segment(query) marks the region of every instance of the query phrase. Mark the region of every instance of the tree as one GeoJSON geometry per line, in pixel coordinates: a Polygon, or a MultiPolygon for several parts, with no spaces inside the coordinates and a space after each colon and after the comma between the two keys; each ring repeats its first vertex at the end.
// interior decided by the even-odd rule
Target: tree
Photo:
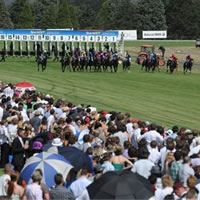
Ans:
{"type": "MultiPolygon", "coordinates": [[[[57,28],[72,28],[72,24],[70,16],[68,4],[67,0],[60,0],[59,5],[59,7],[57,19],[57,28]]],[[[71,10],[70,11],[71,13],[71,10]]]]}
{"type": "Polygon", "coordinates": [[[166,8],[166,16],[168,28],[168,32],[169,38],[176,39],[192,39],[195,34],[196,36],[196,33],[199,33],[199,6],[197,10],[198,1],[194,2],[193,0],[186,0],[188,1],[180,0],[170,0],[170,2],[166,8]]]}
{"type": "Polygon", "coordinates": [[[34,28],[34,19],[33,15],[29,1],[30,0],[25,0],[24,5],[24,7],[21,12],[19,16],[20,16],[19,18],[18,27],[20,28],[24,28],[29,29],[34,28]]]}
{"type": "Polygon", "coordinates": [[[35,18],[35,28],[48,29],[52,28],[56,28],[57,10],[57,2],[54,0],[36,0],[33,5],[33,9],[35,18]]]}
{"type": "Polygon", "coordinates": [[[20,19],[20,16],[24,8],[24,0],[15,0],[11,5],[10,7],[10,11],[11,19],[13,23],[15,28],[21,28],[19,23],[20,19]]]}
{"type": "Polygon", "coordinates": [[[138,36],[142,35],[141,34],[142,30],[165,30],[167,29],[166,22],[165,11],[163,2],[160,0],[141,0],[137,2],[136,13],[136,24],[139,35],[138,33],[138,36]]]}
{"type": "Polygon", "coordinates": [[[5,4],[5,1],[4,0],[0,0],[0,19],[1,17],[0,24],[0,28],[9,29],[9,28],[13,28],[13,24],[11,20],[10,15],[5,4]]]}
{"type": "Polygon", "coordinates": [[[80,28],[79,19],[78,20],[79,17],[80,9],[77,7],[70,5],[69,4],[70,16],[70,17],[73,29],[79,29],[80,28]]]}
{"type": "Polygon", "coordinates": [[[107,29],[109,29],[110,23],[110,18],[108,17],[110,14],[110,6],[108,1],[105,1],[102,5],[102,6],[97,16],[96,20],[96,24],[98,28],[106,30],[107,29]]]}

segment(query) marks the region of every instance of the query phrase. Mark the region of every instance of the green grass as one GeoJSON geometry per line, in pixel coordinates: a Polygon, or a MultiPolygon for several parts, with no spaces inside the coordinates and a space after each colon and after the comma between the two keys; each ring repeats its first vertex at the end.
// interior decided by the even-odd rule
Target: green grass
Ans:
{"type": "Polygon", "coordinates": [[[48,61],[47,70],[44,72],[38,72],[34,58],[8,58],[6,63],[0,63],[0,80],[7,82],[18,83],[16,82],[27,81],[35,85],[38,91],[44,92],[54,96],[56,98],[63,98],[76,104],[84,103],[86,105],[96,106],[100,110],[104,109],[111,111],[113,110],[123,112],[123,113],[128,112],[132,114],[133,118],[154,122],[161,125],[165,125],[171,128],[174,124],[188,128],[195,128],[200,129],[199,119],[198,119],[200,108],[200,83],[199,85],[200,76],[199,69],[196,69],[194,73],[185,75],[181,72],[172,75],[166,73],[166,69],[162,69],[160,73],[147,73],[141,70],[140,66],[133,64],[131,69],[131,73],[123,72],[120,65],[118,73],[112,73],[108,72],[104,73],[84,72],[77,72],[75,73],[67,71],[62,74],[60,63],[56,63],[50,60],[48,61]]]}

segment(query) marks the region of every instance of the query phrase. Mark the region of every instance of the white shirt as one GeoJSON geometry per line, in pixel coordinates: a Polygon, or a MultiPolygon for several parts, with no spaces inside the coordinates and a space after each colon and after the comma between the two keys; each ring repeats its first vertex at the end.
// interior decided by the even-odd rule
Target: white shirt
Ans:
{"type": "Polygon", "coordinates": [[[24,193],[28,200],[39,200],[43,199],[42,197],[42,193],[41,186],[36,183],[31,183],[33,184],[28,184],[26,188],[24,193]]]}
{"type": "Polygon", "coordinates": [[[131,136],[132,136],[133,128],[133,123],[129,122],[131,123],[126,124],[127,131],[130,135],[131,136]]]}
{"type": "Polygon", "coordinates": [[[14,89],[13,91],[9,86],[4,89],[4,93],[6,96],[6,97],[10,96],[12,98],[14,93],[14,89]]]}
{"type": "Polygon", "coordinates": [[[137,173],[147,179],[148,179],[149,175],[150,177],[151,172],[150,172],[153,166],[155,166],[154,163],[149,160],[145,159],[140,159],[142,160],[137,160],[134,164],[133,168],[131,170],[132,172],[137,173]]]}
{"type": "Polygon", "coordinates": [[[192,167],[189,166],[189,164],[183,164],[182,168],[179,170],[179,177],[180,183],[183,183],[185,188],[186,186],[187,188],[187,179],[190,175],[194,175],[195,173],[192,167]]]}
{"type": "Polygon", "coordinates": [[[3,109],[4,108],[0,107],[0,122],[2,120],[3,114],[3,109]]]}
{"type": "Polygon", "coordinates": [[[118,131],[118,132],[114,134],[114,136],[119,138],[120,142],[120,144],[123,148],[124,145],[124,142],[127,141],[128,141],[128,137],[127,134],[121,131],[118,131]]]}
{"type": "Polygon", "coordinates": [[[79,178],[71,184],[70,188],[72,192],[76,198],[78,197],[83,193],[87,186],[91,184],[93,182],[89,181],[86,177],[81,177],[79,178]]]}
{"type": "Polygon", "coordinates": [[[173,190],[173,188],[171,187],[167,187],[163,189],[157,189],[155,192],[155,200],[164,200],[165,196],[172,194],[173,190]]]}
{"type": "Polygon", "coordinates": [[[197,154],[200,150],[200,145],[197,146],[191,149],[188,155],[189,156],[194,155],[192,154],[197,154]]]}
{"type": "Polygon", "coordinates": [[[107,161],[105,161],[102,165],[102,166],[104,169],[103,168],[103,173],[105,173],[109,171],[115,171],[115,169],[111,162],[107,161]]]}
{"type": "Polygon", "coordinates": [[[50,126],[51,126],[54,120],[54,116],[52,115],[50,115],[47,119],[47,130],[49,131],[50,130],[50,126]]]}
{"type": "Polygon", "coordinates": [[[153,141],[157,141],[158,144],[161,144],[163,142],[163,138],[157,131],[153,130],[147,132],[141,136],[141,140],[143,138],[145,138],[148,144],[150,144],[152,140],[153,141]]]}
{"type": "Polygon", "coordinates": [[[0,177],[0,196],[7,196],[6,190],[6,186],[9,180],[10,181],[11,180],[9,175],[5,174],[1,176],[0,177]]]}
{"type": "Polygon", "coordinates": [[[149,148],[149,152],[150,154],[148,159],[154,163],[155,164],[157,164],[159,161],[161,157],[161,153],[155,148],[151,148],[150,150],[149,148]]]}

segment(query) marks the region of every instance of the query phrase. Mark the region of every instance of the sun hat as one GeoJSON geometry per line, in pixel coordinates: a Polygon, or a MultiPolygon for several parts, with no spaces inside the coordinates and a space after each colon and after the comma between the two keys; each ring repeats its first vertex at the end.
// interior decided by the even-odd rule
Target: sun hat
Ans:
{"type": "Polygon", "coordinates": [[[35,116],[39,116],[40,114],[40,113],[37,109],[34,113],[35,116]]]}
{"type": "Polygon", "coordinates": [[[174,132],[170,129],[166,131],[167,135],[172,135],[173,133],[174,132]]]}
{"type": "Polygon", "coordinates": [[[63,144],[60,138],[54,138],[52,144],[54,146],[62,146],[63,144]]]}
{"type": "Polygon", "coordinates": [[[38,150],[42,149],[43,144],[39,141],[35,141],[34,143],[33,141],[32,149],[38,150]]]}

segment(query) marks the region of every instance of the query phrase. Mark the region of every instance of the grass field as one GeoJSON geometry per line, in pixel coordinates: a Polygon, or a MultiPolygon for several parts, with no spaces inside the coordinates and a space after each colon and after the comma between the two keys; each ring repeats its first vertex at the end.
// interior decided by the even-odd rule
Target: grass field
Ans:
{"type": "MultiPolygon", "coordinates": [[[[200,70],[196,64],[192,74],[184,75],[180,69],[179,74],[167,74],[165,68],[161,69],[161,72],[149,73],[141,71],[140,65],[132,64],[131,73],[123,72],[120,65],[118,73],[113,73],[107,72],[103,73],[85,72],[77,72],[75,73],[67,71],[62,74],[60,63],[56,63],[49,59],[46,72],[38,72],[33,58],[8,58],[6,63],[0,63],[0,80],[4,82],[10,82],[15,83],[23,81],[28,81],[35,85],[38,91],[44,92],[54,96],[56,98],[64,98],[76,104],[84,103],[86,105],[96,106],[100,110],[104,109],[111,111],[113,110],[123,112],[130,112],[134,118],[151,121],[161,125],[166,125],[169,129],[173,125],[178,125],[182,127],[200,129],[199,117],[200,111],[200,82],[200,70]]],[[[126,49],[130,51],[134,57],[141,44],[155,44],[156,46],[163,44],[167,50],[167,55],[174,51],[184,58],[187,51],[193,51],[197,58],[199,49],[194,49],[194,41],[176,42],[167,42],[161,41],[159,42],[139,41],[135,42],[126,43],[126,49]]]]}

